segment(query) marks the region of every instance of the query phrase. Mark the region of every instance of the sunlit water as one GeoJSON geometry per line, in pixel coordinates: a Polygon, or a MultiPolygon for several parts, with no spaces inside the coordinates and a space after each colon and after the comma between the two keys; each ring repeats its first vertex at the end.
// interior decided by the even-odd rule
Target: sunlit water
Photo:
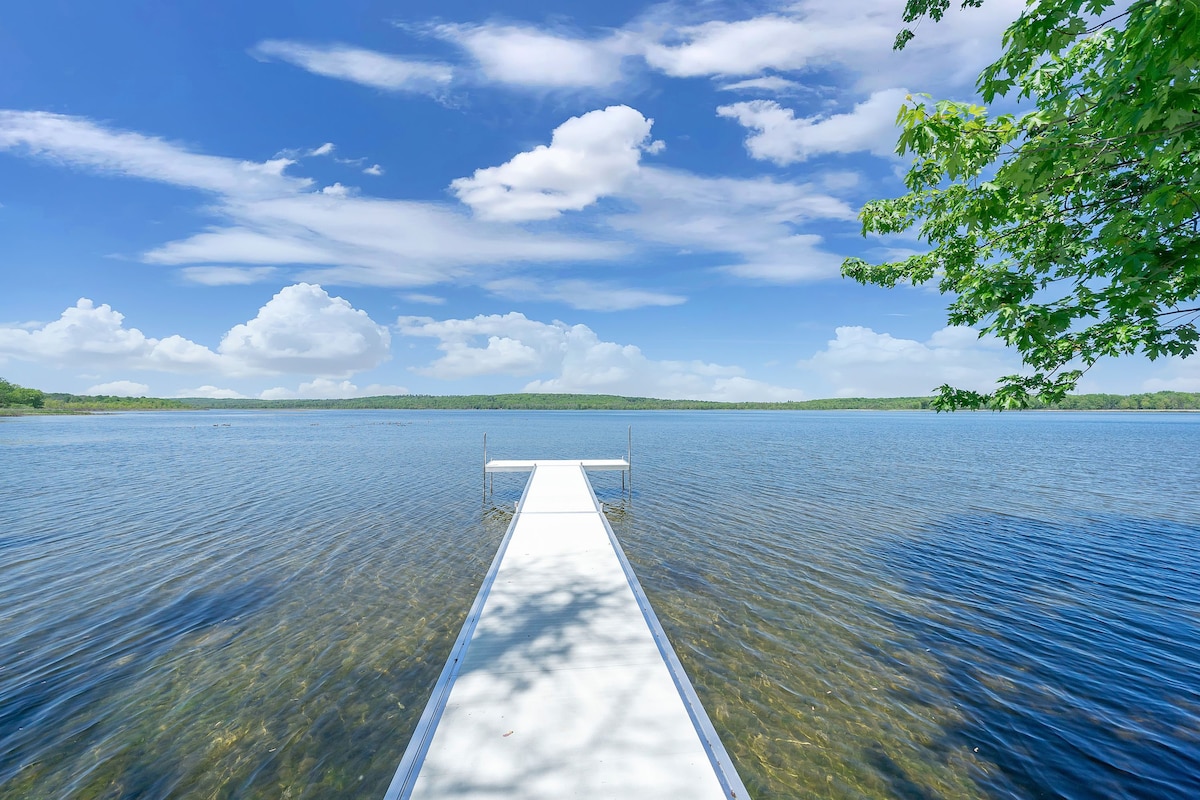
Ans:
{"type": "Polygon", "coordinates": [[[619,472],[592,476],[610,519],[744,781],[755,798],[1200,798],[1200,416],[1177,414],[970,414],[787,412],[176,412],[0,420],[0,796],[7,798],[381,798],[523,489],[523,475],[497,475],[494,496],[483,494],[482,435],[496,457],[619,457],[634,426],[633,502],[623,502],[619,472]]]}

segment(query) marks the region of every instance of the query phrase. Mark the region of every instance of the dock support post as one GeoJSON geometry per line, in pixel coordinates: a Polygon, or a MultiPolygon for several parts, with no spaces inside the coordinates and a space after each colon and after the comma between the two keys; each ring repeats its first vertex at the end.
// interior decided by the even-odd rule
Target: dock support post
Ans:
{"type": "Polygon", "coordinates": [[[627,432],[627,460],[629,476],[628,488],[629,494],[629,502],[632,503],[632,426],[630,425],[627,432]]]}
{"type": "Polygon", "coordinates": [[[485,431],[483,435],[483,499],[486,504],[488,494],[488,483],[487,460],[487,435],[485,431]]]}

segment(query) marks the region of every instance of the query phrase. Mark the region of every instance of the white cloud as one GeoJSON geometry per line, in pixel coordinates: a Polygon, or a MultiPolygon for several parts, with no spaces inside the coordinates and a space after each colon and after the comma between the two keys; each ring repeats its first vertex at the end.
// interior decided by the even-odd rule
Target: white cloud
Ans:
{"type": "Polygon", "coordinates": [[[641,30],[642,50],[649,66],[675,77],[721,76],[726,77],[755,76],[766,70],[785,72],[837,68],[852,75],[860,92],[882,88],[895,74],[905,74],[911,83],[925,88],[930,82],[969,87],[982,67],[998,56],[1002,31],[1024,8],[1025,0],[990,0],[981,9],[953,10],[938,24],[922,26],[916,39],[899,53],[892,51],[893,38],[903,25],[894,0],[857,0],[853,3],[830,3],[825,0],[801,0],[782,11],[740,20],[711,20],[698,24],[680,24],[669,19],[656,30],[641,30]]]}
{"type": "Polygon", "coordinates": [[[472,319],[437,321],[427,317],[401,317],[396,324],[403,335],[436,338],[443,355],[419,372],[441,379],[450,379],[499,374],[530,377],[544,375],[529,382],[523,390],[533,392],[604,393],[638,396],[736,401],[802,399],[802,391],[774,386],[744,377],[742,368],[701,362],[655,361],[648,359],[637,346],[602,341],[588,326],[537,322],[515,311],[505,315],[478,316],[472,319]]]}
{"type": "Polygon", "coordinates": [[[758,91],[779,94],[792,93],[804,87],[800,83],[777,76],[766,76],[757,78],[722,84],[718,88],[724,91],[758,91]]]}
{"type": "MultiPolygon", "coordinates": [[[[676,43],[649,43],[645,49],[645,58],[650,65],[674,77],[693,77],[713,75],[732,76],[757,74],[766,69],[793,70],[805,67],[813,56],[829,52],[837,43],[824,41],[821,36],[802,20],[777,14],[736,21],[712,21],[697,25],[684,27],[675,32],[676,43]]],[[[847,32],[833,31],[835,38],[846,38],[847,32]]]]}
{"type": "Polygon", "coordinates": [[[401,386],[372,384],[362,389],[348,380],[336,381],[324,378],[318,378],[313,381],[301,383],[295,391],[284,387],[275,387],[261,392],[258,398],[266,400],[305,399],[345,399],[361,397],[405,395],[410,393],[407,388],[401,386]]]}
{"type": "Polygon", "coordinates": [[[575,309],[599,311],[617,311],[634,309],[649,306],[672,306],[684,303],[687,298],[679,295],[629,288],[610,283],[579,279],[547,282],[521,278],[509,278],[486,283],[485,288],[502,297],[515,300],[529,300],[561,302],[575,309]]]}
{"type": "Polygon", "coordinates": [[[1020,359],[995,337],[979,337],[977,331],[966,327],[954,326],[941,329],[924,342],[896,337],[861,326],[845,326],[836,328],[836,338],[810,359],[799,362],[798,367],[823,377],[838,396],[929,396],[939,386],[947,383],[958,388],[988,391],[995,387],[995,378],[1020,371],[1020,359]]]}
{"type": "Polygon", "coordinates": [[[222,355],[253,373],[305,373],[338,378],[378,366],[390,357],[390,335],[385,327],[375,324],[364,311],[355,309],[343,298],[329,296],[320,286],[301,283],[283,289],[262,307],[254,319],[234,327],[224,336],[218,349],[222,355]]]}
{"type": "Polygon", "coordinates": [[[340,44],[318,45],[279,40],[264,40],[254,47],[250,52],[258,58],[282,60],[318,75],[352,82],[388,91],[436,93],[453,81],[454,71],[450,64],[402,58],[375,51],[340,44]]]}
{"type": "Polygon", "coordinates": [[[609,218],[608,223],[619,230],[635,233],[639,238],[687,249],[728,254],[730,260],[720,269],[739,278],[772,283],[791,283],[834,277],[840,273],[841,257],[821,249],[821,235],[796,233],[796,226],[820,221],[824,228],[835,222],[854,223],[856,214],[850,206],[813,185],[776,181],[769,179],[708,178],[681,171],[644,167],[625,195],[640,208],[638,212],[617,214],[609,218]]]}
{"type": "Polygon", "coordinates": [[[446,302],[446,298],[439,296],[421,293],[406,293],[401,297],[410,302],[429,305],[444,305],[446,302]]]}
{"type": "Polygon", "coordinates": [[[361,396],[405,395],[410,393],[409,389],[403,386],[388,384],[371,384],[361,390],[361,396]]]}
{"type": "Polygon", "coordinates": [[[140,178],[233,196],[252,197],[288,194],[305,189],[311,182],[306,179],[288,177],[283,174],[292,161],[284,157],[260,163],[194,153],[158,138],[130,132],[108,130],[85,119],[43,112],[0,110],[0,149],[22,149],[33,155],[96,171],[140,178]]]}
{"type": "Polygon", "coordinates": [[[530,26],[493,24],[478,25],[444,24],[429,29],[434,35],[452,42],[463,48],[477,63],[485,81],[523,87],[556,89],[593,87],[602,88],[613,85],[622,79],[622,59],[632,51],[629,37],[618,33],[599,39],[586,39],[540,29],[530,26]]]}
{"type": "Polygon", "coordinates": [[[1141,391],[1146,392],[1169,391],[1192,392],[1200,392],[1200,356],[1194,356],[1186,359],[1175,357],[1166,358],[1153,366],[1157,375],[1144,381],[1141,387],[1141,391]]]}
{"type": "Polygon", "coordinates": [[[218,356],[207,348],[178,336],[171,336],[161,340],[145,336],[139,329],[124,327],[124,316],[106,304],[96,306],[90,299],[81,298],[74,307],[66,309],[58,319],[37,329],[0,328],[0,354],[20,359],[58,365],[85,365],[99,367],[137,369],[159,369],[171,371],[197,371],[216,368],[220,362],[218,356]]]}
{"type": "Polygon", "coordinates": [[[149,391],[149,385],[126,380],[120,380],[96,385],[87,389],[84,394],[91,396],[101,395],[127,397],[145,397],[149,391]]]}
{"type": "Polygon", "coordinates": [[[176,392],[175,397],[188,398],[195,397],[213,399],[244,399],[246,396],[234,390],[228,389],[224,389],[208,384],[192,389],[184,389],[176,392]]]}
{"type": "Polygon", "coordinates": [[[335,149],[335,145],[331,142],[326,142],[320,146],[309,151],[308,156],[322,156],[331,154],[335,149]]]}
{"type": "Polygon", "coordinates": [[[124,325],[124,316],[106,304],[97,306],[85,297],[63,312],[59,319],[34,330],[21,327],[0,328],[0,354],[53,367],[80,365],[97,368],[201,372],[238,376],[295,373],[341,378],[379,365],[389,357],[390,333],[342,298],[330,297],[321,287],[302,283],[282,289],[259,310],[257,317],[226,332],[216,352],[177,335],[156,339],[124,325]]]}
{"type": "Polygon", "coordinates": [[[303,276],[306,280],[384,286],[413,287],[448,281],[470,281],[477,271],[494,275],[500,266],[522,263],[611,259],[629,252],[625,245],[546,232],[534,233],[509,226],[477,221],[468,216],[431,203],[307,193],[291,197],[249,202],[230,202],[221,208],[231,223],[157,248],[144,255],[148,262],[173,265],[194,263],[307,264],[314,268],[303,276]]]}
{"type": "Polygon", "coordinates": [[[384,174],[383,168],[378,164],[373,164],[372,166],[364,168],[362,172],[369,175],[376,176],[380,176],[384,174]]]}
{"type": "Polygon", "coordinates": [[[196,266],[184,268],[180,271],[185,280],[194,283],[211,286],[232,285],[248,285],[265,281],[270,279],[276,274],[277,269],[273,267],[238,267],[216,266],[196,266]]]}
{"type": "Polygon", "coordinates": [[[826,153],[847,153],[866,151],[884,157],[892,156],[898,135],[895,120],[899,109],[909,94],[905,89],[893,88],[875,92],[866,100],[855,105],[852,111],[842,114],[796,118],[793,111],[769,100],[756,100],[718,107],[718,115],[736,119],[742,126],[756,131],[746,139],[747,150],[756,159],[769,160],[782,166],[826,153]]]}
{"type": "Polygon", "coordinates": [[[351,196],[354,192],[354,190],[341,184],[340,182],[335,182],[334,184],[326,186],[321,189],[321,194],[331,196],[343,198],[351,196]]]}
{"type": "Polygon", "coordinates": [[[837,260],[821,251],[816,234],[797,234],[794,226],[817,220],[853,220],[847,204],[807,184],[702,177],[639,165],[641,152],[656,147],[647,141],[651,122],[629,107],[613,107],[569,120],[556,131],[552,143],[456,183],[482,211],[475,216],[443,204],[313,192],[309,180],[282,176],[287,157],[260,164],[195,154],[155,138],[104,129],[84,119],[48,115],[0,115],[0,146],[25,147],[50,159],[218,192],[220,197],[205,210],[217,216],[217,223],[190,236],[155,247],[141,256],[145,262],[189,268],[185,280],[213,284],[262,280],[265,267],[306,266],[298,278],[310,282],[413,288],[448,282],[471,284],[512,277],[529,264],[609,261],[630,256],[639,247],[667,244],[688,250],[729,254],[729,273],[753,279],[786,282],[836,275],[837,260]],[[536,230],[479,218],[489,215],[511,219],[554,216],[565,209],[590,205],[606,193],[639,206],[641,212],[599,218],[611,234],[536,230]]]}
{"type": "Polygon", "coordinates": [[[655,146],[649,140],[652,121],[633,108],[621,104],[568,119],[554,130],[551,143],[517,155],[504,165],[476,170],[472,178],[461,178],[452,182],[451,189],[482,218],[499,220],[534,220],[555,218],[565,210],[582,210],[603,196],[617,193],[637,174],[642,151],[655,146]]]}
{"type": "Polygon", "coordinates": [[[265,390],[260,393],[260,398],[266,400],[295,399],[303,398],[312,399],[341,399],[355,397],[359,395],[358,387],[346,379],[339,382],[328,379],[317,379],[311,382],[301,383],[296,391],[280,387],[265,390]]]}

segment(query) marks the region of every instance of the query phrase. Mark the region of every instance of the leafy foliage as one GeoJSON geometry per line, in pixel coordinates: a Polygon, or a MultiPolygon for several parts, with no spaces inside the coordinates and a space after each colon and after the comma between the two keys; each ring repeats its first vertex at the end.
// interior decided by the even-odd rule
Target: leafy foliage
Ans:
{"type": "Polygon", "coordinates": [[[81,411],[167,410],[188,408],[185,404],[177,400],[158,398],[99,395],[77,395],[65,393],[47,393],[45,406],[46,410],[72,412],[81,411]]]}
{"type": "Polygon", "coordinates": [[[39,409],[43,407],[45,398],[43,393],[39,390],[23,387],[0,378],[0,407],[6,407],[27,406],[31,408],[39,409]]]}
{"type": "MultiPolygon", "coordinates": [[[[976,84],[986,104],[1004,96],[1037,105],[1028,113],[991,115],[985,106],[949,101],[930,103],[912,98],[899,112],[898,154],[914,154],[903,197],[867,203],[860,213],[864,233],[891,234],[916,229],[931,251],[878,266],[853,258],[844,261],[842,273],[861,282],[888,286],[937,280],[941,291],[954,297],[947,316],[952,324],[978,326],[1019,349],[1029,374],[1004,376],[991,394],[940,386],[937,408],[1018,408],[1061,401],[1096,360],[1141,352],[1150,358],[1192,355],[1197,349],[1200,284],[1200,6],[1199,0],[1137,0],[1108,17],[1113,0],[1035,0],[1004,34],[1004,55],[984,70],[976,84]]],[[[941,18],[951,0],[909,0],[904,19],[941,18]]]]}

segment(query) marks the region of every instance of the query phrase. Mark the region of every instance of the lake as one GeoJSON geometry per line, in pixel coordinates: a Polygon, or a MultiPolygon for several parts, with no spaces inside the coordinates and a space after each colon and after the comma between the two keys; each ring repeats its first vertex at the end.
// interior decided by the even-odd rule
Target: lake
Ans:
{"type": "Polygon", "coordinates": [[[0,798],[283,798],[382,797],[521,494],[525,475],[498,475],[490,498],[483,492],[482,437],[498,458],[608,458],[625,456],[627,427],[633,426],[633,496],[623,500],[620,472],[591,476],[615,531],[743,779],[754,798],[1200,798],[1200,414],[1059,413],[251,411],[0,418],[0,798]]]}

